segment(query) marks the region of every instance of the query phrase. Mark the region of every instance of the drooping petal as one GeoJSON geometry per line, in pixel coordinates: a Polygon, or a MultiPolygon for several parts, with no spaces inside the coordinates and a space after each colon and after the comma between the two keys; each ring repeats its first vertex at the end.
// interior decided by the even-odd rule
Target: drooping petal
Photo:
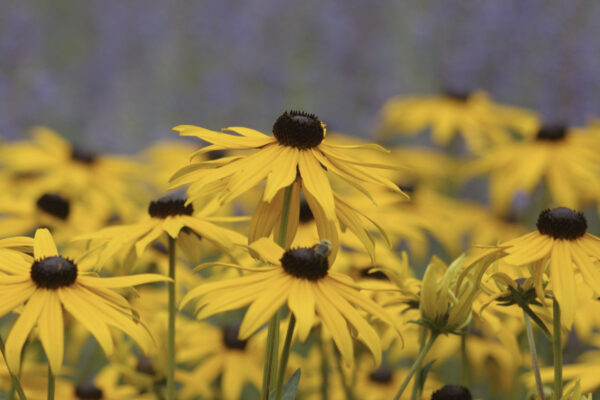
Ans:
{"type": "Polygon", "coordinates": [[[555,297],[559,304],[562,318],[562,324],[566,327],[571,327],[573,323],[574,317],[576,296],[575,287],[574,270],[569,249],[564,240],[555,240],[552,249],[550,267],[550,276],[551,286],[555,297]]]}
{"type": "Polygon", "coordinates": [[[280,261],[285,251],[272,240],[268,238],[260,238],[254,242],[249,245],[250,249],[254,251],[259,255],[261,259],[268,263],[275,265],[280,265],[280,261]]]}
{"type": "Polygon", "coordinates": [[[290,185],[295,181],[297,172],[299,154],[299,150],[295,148],[287,146],[281,146],[280,152],[276,159],[273,161],[273,165],[278,167],[276,168],[272,168],[269,174],[268,174],[266,186],[262,198],[265,201],[270,202],[278,191],[285,188],[290,185]]]}
{"type": "Polygon", "coordinates": [[[9,367],[13,373],[18,374],[20,369],[22,348],[35,324],[38,322],[40,314],[47,300],[49,290],[44,289],[37,289],[25,306],[21,314],[13,326],[6,341],[6,360],[9,367]]]}
{"type": "Polygon", "coordinates": [[[340,352],[344,361],[349,364],[353,364],[353,346],[351,337],[346,322],[337,310],[334,305],[330,303],[328,299],[321,294],[320,291],[315,291],[316,309],[321,320],[332,336],[334,341],[340,352]]]}
{"type": "Polygon", "coordinates": [[[43,347],[48,359],[51,370],[54,375],[58,374],[62,365],[64,353],[64,330],[62,309],[57,291],[47,291],[46,301],[40,315],[38,324],[39,328],[39,336],[43,347]]]}
{"type": "Polygon", "coordinates": [[[299,280],[295,280],[293,285],[291,286],[288,298],[288,306],[295,316],[297,321],[298,337],[301,342],[305,342],[314,323],[315,313],[315,297],[313,291],[313,287],[307,280],[301,279],[299,280]]]}
{"type": "Polygon", "coordinates": [[[335,209],[332,189],[327,176],[323,168],[311,152],[307,150],[299,151],[299,161],[298,165],[300,174],[302,178],[303,187],[313,196],[322,207],[326,218],[330,220],[335,220],[335,209]]]}

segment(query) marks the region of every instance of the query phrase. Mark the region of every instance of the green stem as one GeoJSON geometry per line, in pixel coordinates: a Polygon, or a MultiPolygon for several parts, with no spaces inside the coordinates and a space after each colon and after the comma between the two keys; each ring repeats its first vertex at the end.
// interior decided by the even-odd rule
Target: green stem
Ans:
{"type": "Polygon", "coordinates": [[[469,387],[470,383],[470,367],[467,350],[466,345],[466,338],[467,334],[466,332],[461,335],[461,385],[465,387],[469,387]]]}
{"type": "Polygon", "coordinates": [[[175,400],[175,317],[176,313],[175,302],[175,290],[176,286],[175,281],[175,266],[176,246],[175,239],[168,235],[169,276],[173,281],[168,283],[168,319],[167,368],[167,400],[175,400]]]}
{"type": "Polygon", "coordinates": [[[528,340],[532,359],[532,363],[534,371],[534,374],[539,395],[541,400],[545,400],[545,396],[541,379],[536,348],[531,322],[529,316],[524,310],[523,312],[528,340]]]}
{"type": "MultiPolygon", "coordinates": [[[[14,390],[18,393],[20,400],[27,400],[25,394],[18,378],[13,373],[7,365],[7,368],[11,378],[11,393],[9,398],[14,400],[14,390]]],[[[5,346],[2,337],[0,337],[0,351],[4,360],[6,360],[5,351],[5,346]]]]}
{"type": "MultiPolygon", "coordinates": [[[[415,385],[414,383],[413,386],[411,396],[411,400],[416,400],[417,398],[418,393],[419,389],[418,385],[416,383],[420,380],[421,372],[421,365],[418,365],[417,368],[415,377],[415,385]]],[[[420,340],[420,349],[421,347],[422,349],[426,342],[428,331],[425,327],[422,327],[422,330],[420,340]]]]}
{"type": "Polygon", "coordinates": [[[553,345],[554,367],[554,398],[558,400],[562,398],[562,389],[563,385],[562,378],[562,356],[561,319],[560,306],[555,298],[553,301],[553,345]]]}
{"type": "Polygon", "coordinates": [[[291,313],[287,331],[282,351],[279,362],[279,371],[277,376],[277,380],[275,392],[275,400],[281,400],[283,393],[284,379],[290,352],[292,339],[296,321],[295,317],[293,313],[291,313]]]}
{"type": "Polygon", "coordinates": [[[341,355],[337,349],[334,350],[334,351],[336,355],[337,363],[337,367],[340,378],[346,398],[346,400],[354,400],[355,398],[351,387],[348,383],[345,376],[342,365],[342,360],[341,355]]]}
{"type": "MultiPolygon", "coordinates": [[[[278,310],[273,316],[269,322],[268,331],[266,353],[265,363],[263,371],[263,378],[261,396],[261,400],[268,400],[270,394],[272,383],[272,379],[275,375],[277,371],[278,361],[277,355],[279,343],[279,334],[280,316],[278,310]]],[[[293,183],[285,189],[281,215],[280,220],[279,234],[276,242],[285,249],[286,235],[289,217],[289,212],[291,204],[291,197],[294,183],[293,183]]]]}
{"type": "Polygon", "coordinates": [[[48,365],[48,381],[47,396],[47,400],[54,400],[55,392],[55,378],[50,368],[50,365],[48,365]]]}
{"type": "Polygon", "coordinates": [[[322,378],[321,387],[321,398],[324,400],[328,399],[329,375],[329,366],[327,361],[328,355],[327,357],[325,345],[320,333],[318,339],[321,355],[321,380],[322,378]]]}
{"type": "Polygon", "coordinates": [[[412,377],[421,364],[425,356],[433,344],[438,335],[438,333],[432,331],[428,341],[421,349],[415,361],[411,367],[409,371],[407,376],[406,376],[394,398],[394,400],[399,400],[404,391],[408,385],[412,377]]]}

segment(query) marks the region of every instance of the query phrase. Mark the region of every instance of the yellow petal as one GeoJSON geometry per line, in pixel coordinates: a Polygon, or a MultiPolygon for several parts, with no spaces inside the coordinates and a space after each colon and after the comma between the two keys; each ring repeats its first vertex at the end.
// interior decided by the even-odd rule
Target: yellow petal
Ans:
{"type": "Polygon", "coordinates": [[[250,244],[249,248],[254,251],[259,255],[261,259],[271,264],[276,265],[280,265],[280,261],[285,251],[270,238],[261,238],[256,241],[250,244]]]}
{"type": "Polygon", "coordinates": [[[575,289],[574,270],[570,254],[569,248],[565,240],[554,240],[554,245],[551,252],[550,277],[551,285],[554,295],[560,306],[563,327],[564,326],[568,328],[572,327],[574,317],[576,294],[575,289]]]}
{"type": "Polygon", "coordinates": [[[46,301],[43,309],[40,315],[38,326],[39,326],[39,336],[45,352],[47,356],[51,370],[54,375],[58,374],[62,365],[64,353],[64,332],[62,308],[58,295],[55,291],[47,291],[46,301]]]}
{"type": "Polygon", "coordinates": [[[298,166],[304,188],[313,196],[322,207],[326,218],[330,220],[335,220],[336,216],[332,190],[326,174],[323,168],[311,152],[307,150],[299,151],[299,161],[298,166]]]}
{"type": "Polygon", "coordinates": [[[78,277],[78,282],[83,285],[92,287],[113,288],[126,288],[148,283],[161,282],[166,282],[171,281],[171,278],[162,275],[154,274],[138,274],[134,275],[117,277],[96,277],[83,275],[78,277]]]}
{"type": "Polygon", "coordinates": [[[292,184],[296,178],[299,154],[299,150],[295,148],[286,146],[280,146],[281,148],[277,157],[273,162],[273,166],[277,167],[272,169],[268,175],[265,190],[263,194],[263,200],[269,202],[270,202],[278,191],[292,184]]]}
{"type": "Polygon", "coordinates": [[[8,365],[12,372],[18,375],[20,369],[22,348],[35,324],[38,322],[40,314],[47,299],[48,295],[48,290],[44,289],[38,289],[30,298],[24,308],[22,313],[14,324],[10,332],[6,341],[6,360],[8,365]]]}
{"type": "Polygon", "coordinates": [[[34,241],[34,257],[36,260],[40,260],[44,258],[58,256],[58,252],[55,244],[51,234],[47,228],[41,228],[36,230],[34,241]]]}
{"type": "Polygon", "coordinates": [[[314,323],[315,313],[315,299],[312,287],[308,281],[303,279],[296,280],[290,289],[288,300],[288,306],[295,316],[297,321],[298,331],[298,337],[301,342],[307,341],[306,340],[314,323]]]}
{"type": "Polygon", "coordinates": [[[333,339],[341,354],[344,362],[351,364],[353,363],[353,346],[351,337],[346,322],[339,313],[332,303],[318,291],[315,291],[316,303],[316,309],[318,314],[324,325],[332,335],[333,339]]]}

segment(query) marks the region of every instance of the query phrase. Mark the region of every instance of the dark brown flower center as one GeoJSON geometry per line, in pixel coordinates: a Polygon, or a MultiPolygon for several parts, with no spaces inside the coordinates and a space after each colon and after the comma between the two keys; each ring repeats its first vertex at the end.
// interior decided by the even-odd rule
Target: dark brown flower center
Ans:
{"type": "Polygon", "coordinates": [[[238,339],[239,331],[239,326],[232,325],[228,325],[223,328],[223,341],[225,345],[228,349],[240,350],[244,350],[247,344],[247,340],[242,340],[238,339]]]}
{"type": "Polygon", "coordinates": [[[36,204],[39,209],[53,216],[62,220],[66,220],[68,218],[70,211],[70,205],[69,201],[57,194],[44,194],[37,200],[36,204]]]}
{"type": "Polygon", "coordinates": [[[152,362],[150,358],[146,356],[141,356],[138,358],[138,362],[136,367],[136,371],[140,372],[147,375],[152,376],[156,375],[156,372],[153,367],[152,362]]]}
{"type": "Polygon", "coordinates": [[[374,382],[380,384],[388,384],[392,382],[393,375],[391,370],[383,366],[380,367],[369,374],[369,379],[374,382]]]}
{"type": "Polygon", "coordinates": [[[93,164],[97,159],[97,155],[90,151],[74,146],[71,151],[71,156],[72,160],[77,161],[84,164],[93,164]]]}
{"type": "Polygon", "coordinates": [[[103,394],[102,390],[94,385],[93,382],[87,382],[76,386],[75,395],[78,399],[83,400],[100,400],[103,398],[103,394]]]}
{"type": "Polygon", "coordinates": [[[471,94],[469,91],[456,89],[457,88],[446,88],[443,93],[445,97],[454,100],[458,102],[466,102],[470,96],[471,94]]]}
{"type": "Polygon", "coordinates": [[[331,249],[323,241],[312,248],[297,248],[286,251],[281,259],[282,266],[286,273],[295,277],[308,280],[315,281],[319,280],[327,276],[329,265],[327,257],[331,249]]]}
{"type": "Polygon", "coordinates": [[[148,211],[151,217],[164,219],[170,216],[183,215],[192,215],[194,211],[192,204],[185,205],[186,201],[185,199],[160,199],[162,200],[152,201],[149,206],[148,211]]]}
{"type": "Polygon", "coordinates": [[[381,271],[370,271],[374,268],[377,268],[377,266],[369,266],[371,267],[367,267],[360,269],[360,276],[364,278],[379,280],[385,281],[389,281],[389,279],[385,273],[381,271]]]}
{"type": "Polygon", "coordinates": [[[33,262],[30,272],[30,276],[38,288],[55,289],[72,285],[76,280],[78,273],[76,264],[71,260],[58,256],[52,256],[33,262]]]}
{"type": "Polygon", "coordinates": [[[295,147],[302,150],[312,148],[318,146],[324,138],[324,130],[320,120],[315,115],[301,111],[286,111],[278,118],[273,126],[273,134],[279,143],[286,146],[295,147]]]}
{"type": "Polygon", "coordinates": [[[567,133],[567,129],[565,125],[559,124],[553,125],[545,125],[541,126],[537,133],[536,138],[537,140],[550,141],[559,141],[565,138],[567,133]]]}
{"type": "Polygon", "coordinates": [[[432,394],[431,400],[472,400],[472,396],[469,390],[465,387],[457,385],[446,385],[432,394]]]}
{"type": "Polygon", "coordinates": [[[575,211],[565,207],[558,207],[551,210],[547,209],[541,212],[538,218],[536,226],[539,232],[557,239],[561,239],[574,240],[584,235],[587,229],[587,222],[584,215],[580,212],[575,211]]]}
{"type": "Polygon", "coordinates": [[[314,216],[306,200],[302,199],[300,204],[299,221],[304,224],[311,222],[314,220],[314,216]]]}

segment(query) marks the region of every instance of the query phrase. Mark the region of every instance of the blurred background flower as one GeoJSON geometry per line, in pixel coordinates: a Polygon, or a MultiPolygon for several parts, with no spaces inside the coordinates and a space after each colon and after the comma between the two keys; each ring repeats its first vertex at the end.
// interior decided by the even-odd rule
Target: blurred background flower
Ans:
{"type": "Polygon", "coordinates": [[[388,0],[368,3],[356,0],[343,0],[290,2],[279,0],[177,2],[168,5],[156,0],[81,2],[72,0],[7,1],[0,6],[0,135],[5,138],[20,138],[32,125],[47,125],[59,131],[76,144],[84,143],[97,151],[137,151],[155,139],[175,137],[169,128],[180,123],[200,124],[213,129],[238,123],[268,132],[275,117],[285,109],[298,108],[316,112],[328,122],[328,129],[364,136],[375,126],[377,112],[388,98],[400,94],[434,94],[447,89],[456,91],[487,90],[496,101],[537,110],[547,122],[581,125],[600,107],[600,40],[600,3],[589,0],[550,3],[542,0],[513,0],[478,2],[462,0],[427,0],[410,4],[388,0]]]}

